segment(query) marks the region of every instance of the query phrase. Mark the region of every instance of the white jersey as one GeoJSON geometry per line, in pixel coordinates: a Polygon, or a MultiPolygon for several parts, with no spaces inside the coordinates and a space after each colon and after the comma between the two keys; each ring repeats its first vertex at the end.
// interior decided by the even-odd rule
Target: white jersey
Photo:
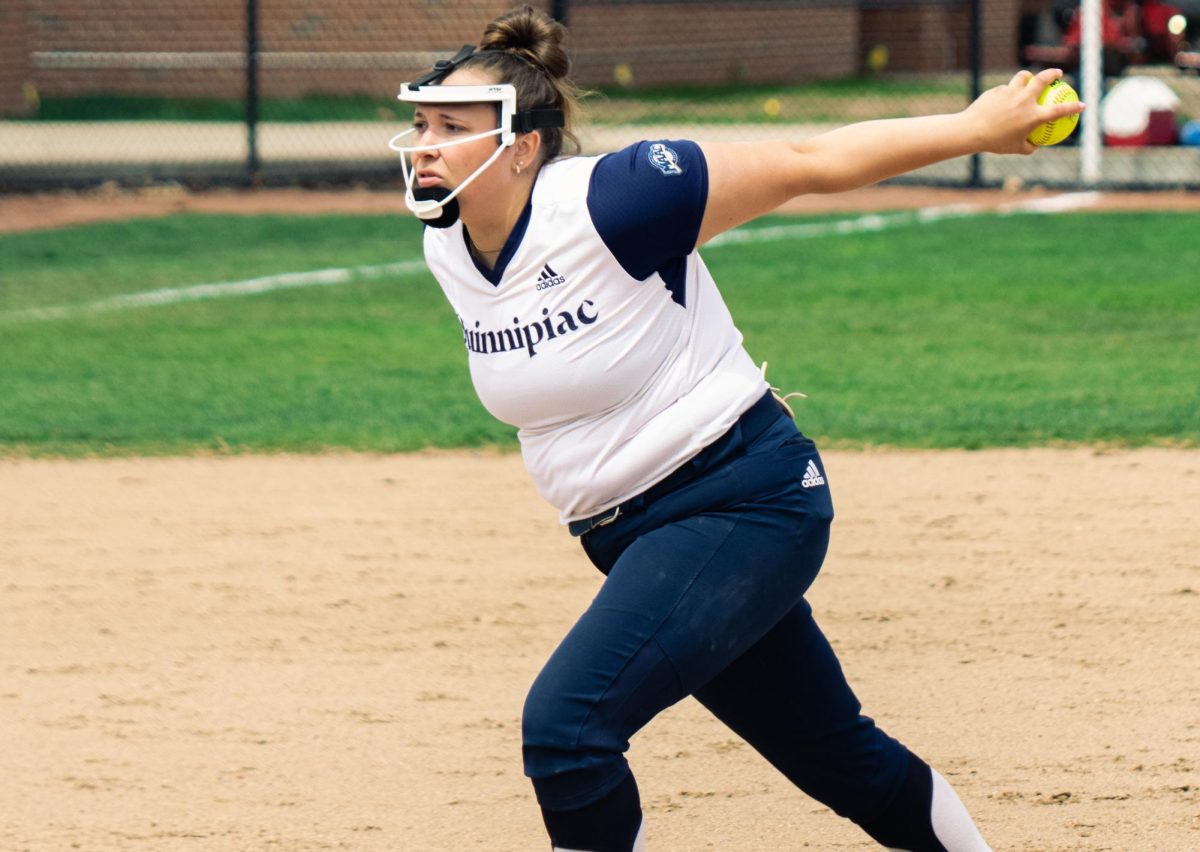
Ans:
{"type": "Polygon", "coordinates": [[[459,318],[475,390],[491,415],[516,426],[525,463],[539,492],[559,510],[563,523],[585,518],[618,504],[657,483],[725,432],[767,389],[705,265],[694,247],[707,195],[707,174],[700,149],[689,142],[643,143],[605,157],[570,158],[547,164],[540,171],[529,203],[492,271],[478,265],[470,254],[461,221],[446,229],[425,228],[425,259],[459,318]]]}

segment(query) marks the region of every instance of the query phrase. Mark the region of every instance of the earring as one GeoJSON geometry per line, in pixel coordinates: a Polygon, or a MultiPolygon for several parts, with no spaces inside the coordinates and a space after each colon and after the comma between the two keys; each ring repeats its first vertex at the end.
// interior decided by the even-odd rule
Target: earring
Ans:
{"type": "Polygon", "coordinates": [[[515,171],[517,175],[520,175],[523,165],[520,161],[515,164],[515,171]]]}

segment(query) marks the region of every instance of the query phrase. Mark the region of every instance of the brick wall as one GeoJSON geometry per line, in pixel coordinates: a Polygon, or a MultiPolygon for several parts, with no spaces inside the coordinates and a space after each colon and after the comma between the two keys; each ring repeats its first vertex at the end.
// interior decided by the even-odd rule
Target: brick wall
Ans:
{"type": "MultiPolygon", "coordinates": [[[[27,45],[39,89],[45,94],[67,96],[92,92],[126,92],[146,95],[236,97],[244,90],[245,0],[22,0],[27,7],[27,45]],[[141,55],[137,68],[121,68],[118,53],[143,54],[164,53],[160,61],[141,55]],[[107,58],[72,58],[68,53],[110,54],[107,58]]],[[[478,39],[483,23],[513,5],[505,0],[426,0],[422,2],[382,0],[259,0],[260,49],[265,55],[260,76],[264,96],[293,97],[312,92],[387,92],[426,63],[397,68],[395,60],[381,60],[379,55],[451,49],[478,39]],[[306,67],[278,54],[314,54],[343,54],[339,62],[326,58],[325,67],[306,67]],[[347,53],[370,54],[356,64],[347,53]]]]}
{"type": "MultiPolygon", "coordinates": [[[[966,69],[970,60],[969,4],[964,2],[944,2],[920,5],[916,3],[875,3],[862,10],[862,36],[861,49],[863,57],[876,45],[888,47],[889,58],[888,69],[894,71],[933,72],[966,69]]],[[[1018,64],[1017,40],[1022,0],[988,0],[982,2],[981,41],[982,66],[986,69],[1015,69],[1018,64]]]]}
{"type": "Polygon", "coordinates": [[[24,90],[25,84],[31,81],[30,70],[28,66],[28,15],[26,0],[7,0],[0,8],[0,115],[20,116],[28,114],[32,107],[28,102],[24,90]]]}
{"type": "Polygon", "coordinates": [[[622,64],[631,68],[636,85],[779,82],[843,76],[857,72],[858,10],[851,5],[835,4],[827,8],[772,2],[703,5],[676,3],[625,4],[583,3],[571,7],[570,19],[576,78],[583,86],[613,83],[615,66],[622,64]]]}
{"type": "Polygon", "coordinates": [[[984,12],[981,28],[982,62],[984,68],[993,69],[1016,69],[1020,62],[1018,54],[1018,29],[1023,8],[1027,5],[1023,0],[986,0],[980,4],[984,12]]]}
{"type": "Polygon", "coordinates": [[[864,59],[869,51],[880,46],[887,48],[888,59],[886,69],[890,71],[921,72],[941,72],[965,67],[969,58],[968,11],[964,4],[900,8],[872,8],[863,10],[861,52],[864,59]]]}
{"type": "MultiPolygon", "coordinates": [[[[827,5],[766,0],[721,3],[576,1],[570,6],[571,45],[578,83],[586,86],[612,83],[615,65],[628,64],[637,84],[787,81],[840,76],[859,72],[865,52],[879,42],[889,45],[892,70],[955,70],[966,63],[966,3],[934,0],[838,0],[827,5]]],[[[20,115],[26,108],[21,85],[31,80],[45,96],[101,92],[173,96],[239,97],[244,87],[245,0],[3,0],[0,11],[0,114],[20,115]],[[135,54],[140,67],[128,68],[119,53],[135,54]],[[146,54],[157,51],[165,55],[147,62],[146,54]],[[71,58],[73,50],[93,56],[71,58]]],[[[265,97],[296,97],[310,92],[390,94],[400,81],[427,67],[429,51],[444,52],[477,40],[483,23],[514,4],[509,0],[258,0],[263,57],[260,78],[265,97]]],[[[986,0],[984,60],[992,67],[1013,67],[1020,0],[986,0]]],[[[548,10],[552,0],[534,3],[548,10]]]]}

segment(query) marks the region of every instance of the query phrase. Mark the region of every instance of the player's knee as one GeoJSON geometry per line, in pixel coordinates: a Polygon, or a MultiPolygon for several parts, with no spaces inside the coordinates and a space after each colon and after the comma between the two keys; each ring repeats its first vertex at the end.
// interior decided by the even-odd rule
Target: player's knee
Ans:
{"type": "Polygon", "coordinates": [[[556,688],[552,674],[543,672],[531,689],[526,699],[522,716],[522,750],[525,774],[532,780],[540,806],[555,810],[567,810],[583,807],[602,797],[628,775],[628,766],[623,753],[627,745],[619,732],[594,723],[590,705],[577,699],[571,699],[569,690],[556,688]]]}
{"type": "Polygon", "coordinates": [[[549,777],[578,769],[583,763],[582,727],[586,717],[586,709],[578,706],[568,698],[568,692],[555,684],[552,672],[543,671],[531,688],[526,698],[522,714],[522,746],[526,775],[532,778],[549,777]]]}
{"type": "Polygon", "coordinates": [[[527,694],[522,713],[522,744],[525,749],[571,750],[577,738],[579,725],[578,712],[566,697],[566,692],[554,683],[553,673],[545,669],[535,681],[527,694]]]}

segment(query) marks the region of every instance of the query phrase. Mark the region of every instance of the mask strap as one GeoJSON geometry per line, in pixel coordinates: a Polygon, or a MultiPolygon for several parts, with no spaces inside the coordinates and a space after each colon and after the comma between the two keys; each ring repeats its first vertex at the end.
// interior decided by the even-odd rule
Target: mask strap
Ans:
{"type": "Polygon", "coordinates": [[[562,110],[555,108],[536,108],[523,111],[514,115],[512,122],[512,128],[515,133],[527,133],[537,129],[565,128],[565,117],[562,110]]]}
{"type": "Polygon", "coordinates": [[[456,55],[449,60],[445,59],[437,60],[434,64],[433,70],[418,78],[409,84],[409,88],[414,90],[426,85],[434,84],[452,72],[475,53],[475,47],[471,45],[463,45],[456,55]]]}

